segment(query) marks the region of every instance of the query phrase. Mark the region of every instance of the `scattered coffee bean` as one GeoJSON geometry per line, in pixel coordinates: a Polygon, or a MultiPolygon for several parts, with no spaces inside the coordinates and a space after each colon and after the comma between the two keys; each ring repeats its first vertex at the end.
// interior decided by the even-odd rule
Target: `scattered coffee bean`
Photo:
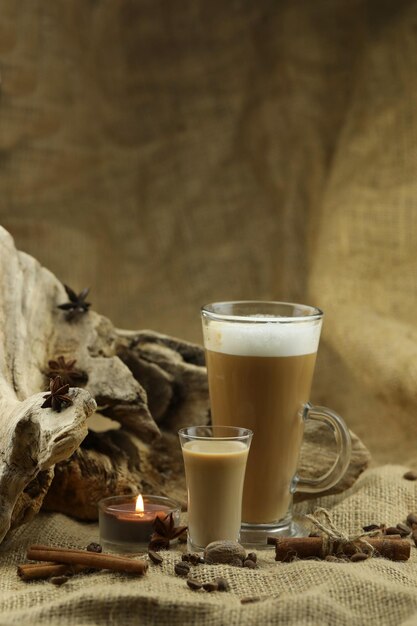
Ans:
{"type": "Polygon", "coordinates": [[[412,528],[415,526],[417,526],[417,514],[415,513],[409,513],[409,515],[407,517],[407,524],[412,528]]]}
{"type": "Polygon", "coordinates": [[[187,577],[190,571],[190,566],[187,562],[181,561],[177,562],[174,566],[174,570],[177,575],[187,577]]]}
{"type": "Polygon", "coordinates": [[[400,523],[397,524],[397,528],[401,537],[405,537],[409,535],[411,531],[408,525],[405,524],[400,522],[400,523]]]}
{"type": "Polygon", "coordinates": [[[408,471],[403,475],[403,478],[410,481],[413,481],[417,480],[417,472],[412,470],[408,471]]]}
{"type": "Polygon", "coordinates": [[[416,546],[417,546],[417,529],[416,529],[414,530],[413,530],[412,534],[412,538],[416,546]]]}
{"type": "Polygon", "coordinates": [[[211,582],[207,583],[204,583],[202,588],[208,592],[211,592],[218,591],[218,584],[215,582],[211,582]]]}
{"type": "Polygon", "coordinates": [[[157,552],[150,550],[148,550],[148,555],[150,559],[153,563],[157,565],[161,565],[163,562],[163,558],[157,552]]]}
{"type": "Polygon", "coordinates": [[[246,559],[249,559],[256,563],[257,561],[257,554],[255,552],[251,552],[247,555],[246,559]]]}
{"type": "Polygon", "coordinates": [[[350,561],[353,562],[358,562],[366,560],[369,558],[369,555],[365,553],[361,552],[357,552],[350,557],[350,561]]]}
{"type": "Polygon", "coordinates": [[[248,568],[253,569],[257,567],[256,563],[250,559],[246,559],[243,564],[243,568],[244,567],[248,568]]]}
{"type": "Polygon", "coordinates": [[[385,534],[388,535],[394,535],[399,534],[398,529],[397,527],[391,526],[385,529],[385,534]]]}
{"type": "Polygon", "coordinates": [[[216,578],[215,582],[217,583],[219,591],[226,592],[230,590],[230,586],[228,581],[224,578],[216,578]]]}
{"type": "Polygon", "coordinates": [[[86,548],[86,550],[90,552],[101,553],[102,551],[102,547],[100,544],[93,542],[91,542],[86,548]]]}
{"type": "Polygon", "coordinates": [[[69,579],[69,577],[64,575],[60,576],[51,577],[50,580],[51,583],[57,586],[60,586],[66,583],[69,579]]]}
{"type": "Polygon", "coordinates": [[[370,524],[366,526],[363,526],[363,531],[365,532],[369,532],[371,531],[380,529],[380,526],[376,524],[370,524]]]}
{"type": "Polygon", "coordinates": [[[254,603],[259,601],[262,599],[258,596],[251,596],[249,597],[245,597],[240,599],[241,604],[245,604],[254,603]]]}
{"type": "Polygon", "coordinates": [[[196,565],[202,563],[204,563],[204,559],[197,553],[186,553],[182,555],[182,561],[188,562],[192,564],[192,565],[196,565]]]}
{"type": "Polygon", "coordinates": [[[203,585],[202,584],[200,581],[193,579],[187,579],[187,581],[186,581],[189,588],[195,591],[201,589],[203,585]]]}

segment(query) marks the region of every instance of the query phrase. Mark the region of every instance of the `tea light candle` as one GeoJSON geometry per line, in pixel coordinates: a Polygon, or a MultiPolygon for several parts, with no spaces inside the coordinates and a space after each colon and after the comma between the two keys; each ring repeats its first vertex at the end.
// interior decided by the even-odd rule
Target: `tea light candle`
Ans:
{"type": "Polygon", "coordinates": [[[172,499],[160,496],[146,495],[131,496],[127,495],[122,495],[105,498],[99,502],[99,516],[100,542],[105,550],[121,552],[136,552],[147,548],[151,535],[154,531],[153,524],[156,516],[165,517],[172,512],[175,525],[179,525],[180,511],[180,505],[172,499]]]}

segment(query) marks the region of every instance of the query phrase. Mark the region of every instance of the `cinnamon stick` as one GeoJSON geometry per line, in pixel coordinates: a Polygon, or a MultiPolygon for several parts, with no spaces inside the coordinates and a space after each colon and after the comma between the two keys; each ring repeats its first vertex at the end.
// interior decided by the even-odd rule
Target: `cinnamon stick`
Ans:
{"type": "Polygon", "coordinates": [[[73,549],[36,545],[30,547],[27,552],[27,558],[31,560],[44,561],[51,561],[55,563],[71,565],[71,566],[78,565],[99,569],[107,569],[119,572],[140,575],[144,575],[148,568],[148,563],[142,560],[140,561],[103,553],[96,553],[73,549]]]}
{"type": "MultiPolygon", "coordinates": [[[[323,558],[327,555],[325,542],[322,537],[305,537],[297,538],[291,537],[279,538],[269,537],[267,541],[271,545],[275,545],[276,553],[275,560],[285,562],[291,561],[295,558],[303,559],[314,558],[323,558]]],[[[410,544],[407,540],[390,538],[386,537],[367,537],[366,540],[372,547],[375,551],[375,555],[395,561],[404,561],[409,559],[410,555],[410,544]]],[[[357,551],[357,547],[352,543],[334,542],[332,553],[343,554],[347,556],[352,556],[357,551]]]]}
{"type": "Polygon", "coordinates": [[[58,576],[68,574],[76,574],[84,571],[87,569],[82,566],[70,566],[66,564],[46,563],[33,563],[29,564],[22,564],[17,567],[17,572],[21,579],[26,581],[35,580],[46,579],[54,576],[58,576]]]}

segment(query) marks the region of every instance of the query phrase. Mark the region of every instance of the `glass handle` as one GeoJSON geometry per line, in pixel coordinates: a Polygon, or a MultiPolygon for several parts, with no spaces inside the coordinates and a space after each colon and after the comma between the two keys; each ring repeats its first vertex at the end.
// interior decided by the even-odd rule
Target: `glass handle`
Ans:
{"type": "Polygon", "coordinates": [[[351,455],[351,439],[349,431],[344,421],[339,415],[328,408],[317,406],[307,403],[304,408],[303,415],[304,421],[311,420],[315,420],[324,423],[332,429],[336,443],[337,451],[337,457],[331,468],[324,474],[317,478],[304,478],[297,475],[294,479],[293,484],[294,490],[312,493],[324,491],[329,489],[339,482],[349,466],[351,455]]]}

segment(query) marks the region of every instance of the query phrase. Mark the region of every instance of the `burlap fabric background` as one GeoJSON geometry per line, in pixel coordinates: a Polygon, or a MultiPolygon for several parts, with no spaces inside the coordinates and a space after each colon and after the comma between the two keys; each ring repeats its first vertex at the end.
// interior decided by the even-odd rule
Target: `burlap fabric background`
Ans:
{"type": "MultiPolygon", "coordinates": [[[[415,324],[417,216],[417,2],[413,0],[344,0],[172,1],[0,0],[0,222],[12,233],[19,248],[29,252],[76,289],[91,284],[94,307],[121,327],[154,329],[200,342],[198,310],[202,303],[219,299],[256,298],[301,301],[324,307],[326,319],[312,401],[336,408],[370,447],[376,462],[400,462],[417,466],[417,332],[415,324]]],[[[233,593],[225,595],[193,595],[179,579],[152,570],[145,580],[126,581],[108,574],[73,581],[59,590],[46,583],[25,585],[16,579],[13,564],[24,543],[40,539],[81,545],[96,537],[96,529],[59,517],[41,517],[31,528],[19,532],[1,561],[2,623],[67,623],[244,624],[248,623],[413,624],[417,603],[417,568],[414,562],[396,565],[379,560],[355,565],[303,563],[281,566],[262,561],[259,572],[225,571],[233,580],[233,593]],[[237,599],[253,589],[270,596],[260,604],[242,607],[237,599]]],[[[417,506],[415,486],[400,480],[401,470],[378,469],[366,475],[346,498],[335,502],[335,518],[345,529],[354,530],[364,521],[396,521],[417,506]]]]}
{"type": "Polygon", "coordinates": [[[273,299],[305,302],[323,307],[327,315],[312,400],[337,409],[370,447],[377,462],[415,462],[417,338],[415,323],[417,225],[416,220],[417,177],[417,4],[416,0],[239,0],[234,2],[194,0],[95,0],[0,0],[0,222],[15,236],[18,247],[30,253],[76,289],[90,284],[94,307],[122,328],[150,328],[200,342],[199,306],[205,302],[224,299],[273,299]]]}
{"type": "MultiPolygon", "coordinates": [[[[87,625],[100,624],[178,626],[195,624],[199,626],[296,625],[366,626],[417,625],[417,550],[413,545],[411,561],[400,563],[374,557],[364,563],[333,563],[318,561],[300,561],[288,564],[276,563],[273,558],[274,549],[259,553],[259,570],[250,570],[228,566],[196,566],[192,575],[205,582],[222,575],[230,581],[231,591],[227,593],[194,592],[188,589],[184,579],[174,575],[173,566],[181,554],[173,551],[165,555],[162,567],[151,565],[145,578],[131,578],[105,572],[73,578],[60,589],[48,582],[22,582],[16,576],[16,563],[22,561],[27,545],[34,542],[52,542],[62,545],[82,547],[98,537],[98,526],[81,524],[60,515],[41,515],[28,529],[19,529],[1,554],[2,570],[0,580],[0,624],[16,624],[87,625]],[[256,595],[263,599],[255,604],[242,605],[239,599],[256,595]]],[[[377,521],[392,524],[404,519],[417,503],[417,484],[403,479],[404,467],[389,466],[367,471],[353,488],[342,496],[324,498],[318,503],[330,508],[335,522],[345,532],[357,532],[363,524],[377,521]]]]}

